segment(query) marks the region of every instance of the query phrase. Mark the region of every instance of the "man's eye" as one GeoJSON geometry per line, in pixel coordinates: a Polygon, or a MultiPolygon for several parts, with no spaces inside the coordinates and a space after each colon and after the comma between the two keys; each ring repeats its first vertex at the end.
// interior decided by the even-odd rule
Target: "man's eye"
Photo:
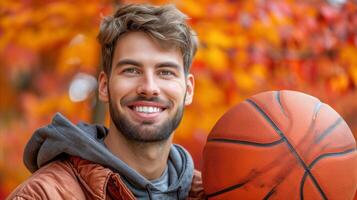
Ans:
{"type": "Polygon", "coordinates": [[[171,71],[165,70],[163,70],[159,72],[159,75],[164,76],[175,76],[175,73],[171,71]]]}
{"type": "Polygon", "coordinates": [[[140,71],[138,69],[134,68],[126,68],[128,69],[124,69],[123,72],[129,74],[140,74],[140,71]]]}

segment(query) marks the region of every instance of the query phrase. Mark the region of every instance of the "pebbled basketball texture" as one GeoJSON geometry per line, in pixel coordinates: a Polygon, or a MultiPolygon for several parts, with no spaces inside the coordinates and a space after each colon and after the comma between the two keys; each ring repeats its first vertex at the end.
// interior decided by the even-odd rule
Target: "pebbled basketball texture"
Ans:
{"type": "Polygon", "coordinates": [[[349,200],[353,199],[357,186],[357,158],[356,143],[351,131],[346,123],[336,111],[326,104],[322,103],[316,98],[300,92],[283,90],[285,91],[271,91],[258,94],[233,107],[222,116],[213,128],[208,137],[203,153],[203,164],[202,175],[204,188],[208,199],[228,199],[261,200],[265,199],[280,200],[318,200],[322,199],[343,200],[349,200]]]}

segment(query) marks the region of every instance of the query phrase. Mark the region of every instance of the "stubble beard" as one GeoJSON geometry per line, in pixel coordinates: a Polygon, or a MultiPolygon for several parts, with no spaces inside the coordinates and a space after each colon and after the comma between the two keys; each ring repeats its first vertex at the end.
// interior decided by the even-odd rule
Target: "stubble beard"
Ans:
{"type": "MultiPolygon", "coordinates": [[[[160,142],[165,141],[169,138],[176,129],[180,123],[182,119],[184,110],[184,104],[178,106],[177,110],[173,117],[169,118],[160,125],[155,125],[149,121],[143,121],[142,123],[138,123],[134,124],[130,119],[118,110],[114,100],[112,100],[110,93],[108,93],[110,97],[109,102],[109,108],[110,114],[112,121],[119,132],[121,134],[127,139],[133,141],[141,143],[160,142]]],[[[138,97],[141,101],[143,98],[138,97]]],[[[156,101],[151,99],[150,101],[156,101]]],[[[120,105],[123,105],[122,101],[120,105]]]]}

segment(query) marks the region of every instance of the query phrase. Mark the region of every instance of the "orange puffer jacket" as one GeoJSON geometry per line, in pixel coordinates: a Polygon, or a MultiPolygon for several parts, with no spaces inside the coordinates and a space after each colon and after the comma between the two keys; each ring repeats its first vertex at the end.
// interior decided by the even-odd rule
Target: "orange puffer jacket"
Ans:
{"type": "MultiPolygon", "coordinates": [[[[131,191],[126,187],[120,176],[109,169],[78,157],[71,157],[67,159],[57,160],[50,163],[36,171],[30,178],[16,188],[8,198],[12,200],[45,200],[49,199],[54,200],[69,200],[73,199],[78,200],[90,199],[101,200],[134,200],[135,198],[131,191]]],[[[188,199],[191,200],[195,200],[204,199],[204,195],[200,172],[195,171],[188,199]]]]}

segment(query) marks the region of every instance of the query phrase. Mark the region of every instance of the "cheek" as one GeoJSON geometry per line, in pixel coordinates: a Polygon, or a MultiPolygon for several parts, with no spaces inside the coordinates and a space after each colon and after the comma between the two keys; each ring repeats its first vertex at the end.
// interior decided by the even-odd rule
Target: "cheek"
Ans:
{"type": "Polygon", "coordinates": [[[109,88],[111,96],[111,98],[115,98],[115,100],[121,100],[116,98],[120,98],[126,95],[132,91],[135,90],[135,83],[134,85],[131,81],[120,79],[112,79],[109,84],[109,88]]]}
{"type": "Polygon", "coordinates": [[[166,94],[169,98],[174,100],[176,102],[182,102],[184,98],[186,91],[186,87],[185,83],[177,82],[169,82],[169,81],[162,84],[161,91],[161,92],[166,94]]]}

